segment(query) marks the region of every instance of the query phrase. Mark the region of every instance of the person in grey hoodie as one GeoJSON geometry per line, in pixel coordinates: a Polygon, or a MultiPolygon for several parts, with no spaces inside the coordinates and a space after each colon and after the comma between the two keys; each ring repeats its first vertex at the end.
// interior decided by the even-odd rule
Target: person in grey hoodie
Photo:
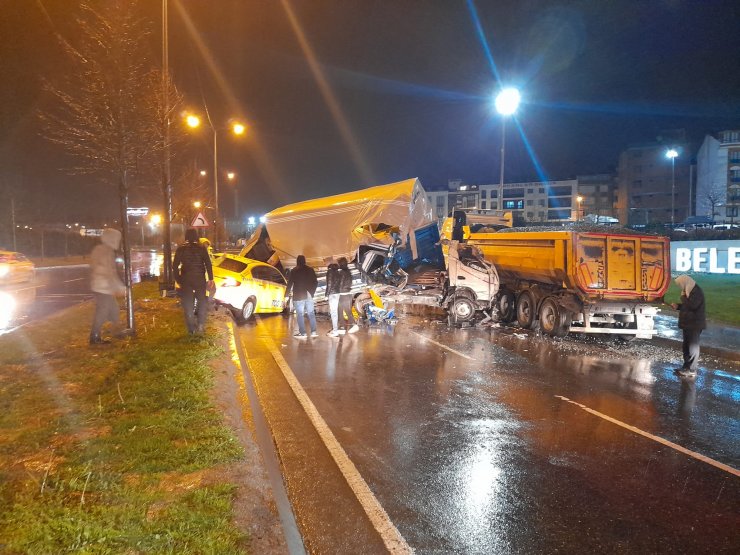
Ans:
{"type": "Polygon", "coordinates": [[[126,289],[118,274],[115,259],[115,251],[119,248],[121,239],[121,232],[111,228],[105,228],[101,236],[101,242],[92,249],[90,263],[91,279],[90,283],[95,301],[95,309],[89,341],[91,345],[107,343],[111,341],[102,339],[101,334],[103,326],[106,322],[111,322],[115,328],[120,327],[119,318],[120,312],[116,296],[124,293],[126,289]]]}

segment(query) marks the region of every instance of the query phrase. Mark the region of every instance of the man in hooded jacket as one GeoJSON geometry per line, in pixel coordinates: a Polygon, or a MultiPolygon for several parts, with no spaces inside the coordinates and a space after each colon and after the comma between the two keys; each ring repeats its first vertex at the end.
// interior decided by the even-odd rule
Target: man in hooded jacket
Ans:
{"type": "Polygon", "coordinates": [[[101,335],[102,327],[107,322],[111,322],[116,329],[119,325],[119,308],[116,296],[124,293],[126,289],[118,274],[115,259],[115,251],[119,248],[121,239],[121,232],[111,228],[105,228],[101,236],[101,242],[92,249],[90,263],[91,279],[90,284],[95,300],[95,309],[89,341],[91,345],[109,343],[111,341],[102,339],[101,335]]]}
{"type": "Polygon", "coordinates": [[[694,377],[697,371],[700,351],[700,337],[702,330],[706,328],[705,300],[703,291],[689,275],[682,275],[675,278],[675,282],[681,289],[680,303],[671,303],[672,308],[679,311],[678,327],[683,330],[683,356],[684,360],[683,367],[674,372],[681,377],[694,377]]]}
{"type": "Polygon", "coordinates": [[[317,337],[316,318],[313,297],[317,288],[317,277],[314,269],[307,265],[305,255],[298,255],[296,259],[296,267],[290,272],[286,288],[285,295],[286,301],[292,290],[293,301],[296,311],[296,318],[298,322],[298,331],[292,336],[298,339],[303,339],[307,337],[304,318],[304,314],[308,315],[310,325],[311,337],[317,337]]]}
{"type": "Polygon", "coordinates": [[[173,274],[177,283],[181,286],[182,303],[187,329],[190,334],[203,334],[207,315],[207,305],[206,288],[213,288],[213,272],[211,260],[206,247],[201,244],[196,229],[191,228],[185,232],[185,243],[178,247],[175,254],[173,264],[173,274]],[[197,317],[196,323],[195,304],[196,299],[198,304],[197,317]],[[208,278],[206,283],[206,273],[208,278]]]}

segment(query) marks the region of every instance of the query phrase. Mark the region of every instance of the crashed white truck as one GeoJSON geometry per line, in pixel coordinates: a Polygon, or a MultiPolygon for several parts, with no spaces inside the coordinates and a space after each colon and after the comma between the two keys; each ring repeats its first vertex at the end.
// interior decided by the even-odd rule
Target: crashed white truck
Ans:
{"type": "Polygon", "coordinates": [[[451,320],[467,321],[474,311],[488,311],[494,307],[500,281],[493,265],[485,260],[475,246],[458,244],[457,240],[445,242],[450,252],[447,265],[441,249],[438,227],[432,215],[432,208],[420,181],[416,178],[287,205],[268,213],[240,252],[240,256],[267,262],[285,272],[295,266],[297,255],[304,254],[308,264],[317,270],[319,281],[316,297],[317,303],[325,300],[325,273],[328,262],[344,256],[350,261],[353,275],[353,291],[357,296],[356,308],[362,316],[366,304],[372,302],[366,292],[371,286],[388,302],[437,306],[448,310],[451,320]]]}

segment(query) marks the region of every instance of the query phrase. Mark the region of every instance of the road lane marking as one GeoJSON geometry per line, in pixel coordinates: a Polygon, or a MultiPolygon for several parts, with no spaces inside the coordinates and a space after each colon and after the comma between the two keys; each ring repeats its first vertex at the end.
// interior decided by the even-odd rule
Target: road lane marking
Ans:
{"type": "MultiPolygon", "coordinates": [[[[259,447],[265,462],[265,468],[273,490],[273,500],[278,511],[289,553],[293,555],[306,555],[305,549],[285,487],[281,473],[275,445],[255,389],[252,377],[249,371],[249,360],[244,346],[234,324],[230,321],[227,325],[230,331],[229,345],[232,352],[232,362],[237,370],[237,380],[240,389],[246,397],[252,414],[252,422],[259,447]]],[[[240,397],[240,405],[244,402],[240,397]]]]}
{"type": "Polygon", "coordinates": [[[80,277],[82,278],[77,278],[63,281],[62,283],[68,283],[83,280],[88,278],[85,277],[80,277]]]}
{"type": "Polygon", "coordinates": [[[374,527],[381,537],[387,549],[393,554],[409,554],[413,552],[387,514],[331,431],[327,424],[298,381],[292,370],[270,338],[263,338],[263,342],[271,354],[306,413],[344,477],[360,503],[374,527]]]}
{"type": "Polygon", "coordinates": [[[685,448],[677,444],[618,420],[588,407],[582,404],[560,395],[555,395],[555,397],[579,407],[585,411],[642,436],[657,442],[661,444],[729,473],[740,478],[740,471],[732,467],[698,453],[685,448]]]}
{"type": "Polygon", "coordinates": [[[438,342],[424,335],[413,330],[408,330],[412,333],[431,343],[460,356],[469,360],[477,362],[477,359],[454,349],[448,346],[438,342]]]}

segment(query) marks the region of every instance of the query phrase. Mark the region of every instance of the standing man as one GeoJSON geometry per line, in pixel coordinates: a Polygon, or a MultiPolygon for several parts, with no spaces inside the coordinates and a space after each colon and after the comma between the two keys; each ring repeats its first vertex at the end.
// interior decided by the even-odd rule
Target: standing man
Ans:
{"type": "Polygon", "coordinates": [[[304,255],[299,255],[296,260],[296,266],[290,273],[286,289],[286,301],[292,290],[292,295],[296,311],[296,315],[298,322],[298,332],[294,333],[293,337],[302,339],[307,337],[304,319],[304,314],[308,314],[311,331],[311,337],[317,337],[316,322],[313,297],[317,287],[317,277],[314,269],[306,264],[306,260],[304,255]]]}
{"type": "Polygon", "coordinates": [[[206,247],[200,244],[197,230],[192,228],[185,232],[185,243],[177,248],[173,263],[173,276],[180,286],[182,296],[181,300],[187,328],[190,334],[203,334],[207,315],[207,305],[206,288],[214,287],[212,264],[206,247]],[[197,323],[195,316],[195,303],[197,299],[197,323]],[[206,282],[206,273],[208,278],[206,282]]]}
{"type": "Polygon", "coordinates": [[[355,333],[360,329],[356,322],[352,311],[353,295],[351,291],[352,283],[352,277],[351,272],[348,266],[348,261],[344,256],[338,259],[339,269],[339,289],[340,293],[339,302],[339,313],[345,312],[349,327],[347,333],[355,333]]]}
{"type": "Polygon", "coordinates": [[[122,295],[126,289],[118,274],[115,259],[115,251],[119,248],[121,239],[121,232],[111,228],[105,228],[101,236],[101,243],[95,246],[91,253],[90,267],[91,273],[91,287],[95,300],[95,311],[89,341],[91,345],[110,343],[110,340],[104,340],[101,336],[102,327],[107,322],[111,322],[115,328],[119,328],[119,307],[115,295],[122,295]]]}
{"type": "Polygon", "coordinates": [[[682,275],[675,278],[675,282],[681,289],[681,303],[671,303],[672,308],[679,311],[678,327],[683,330],[683,356],[684,360],[683,367],[674,371],[678,376],[688,378],[696,377],[700,351],[700,337],[702,330],[706,328],[705,301],[703,291],[689,275],[682,275]]]}
{"type": "Polygon", "coordinates": [[[338,310],[340,295],[340,280],[339,267],[332,257],[327,267],[326,282],[326,293],[328,300],[332,325],[332,330],[327,334],[332,337],[337,337],[340,335],[338,323],[338,310]]]}

